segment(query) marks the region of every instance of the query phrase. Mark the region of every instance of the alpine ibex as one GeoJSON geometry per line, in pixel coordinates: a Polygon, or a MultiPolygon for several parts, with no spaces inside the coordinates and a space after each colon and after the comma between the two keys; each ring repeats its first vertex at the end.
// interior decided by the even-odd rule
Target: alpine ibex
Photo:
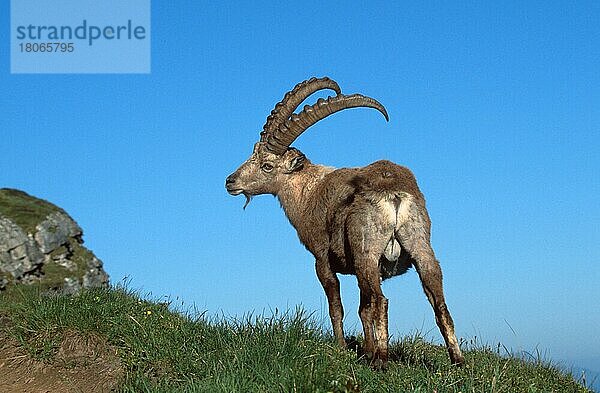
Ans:
{"type": "Polygon", "coordinates": [[[297,84],[273,109],[248,160],[226,179],[226,189],[232,195],[244,194],[247,206],[253,195],[270,194],[277,196],[289,220],[297,231],[300,240],[316,259],[316,272],[328,299],[329,311],[335,338],[344,347],[343,312],[337,273],[356,275],[360,291],[359,313],[364,331],[364,351],[375,366],[385,366],[388,358],[388,301],[381,290],[381,281],[406,272],[410,266],[414,266],[419,276],[425,293],[434,310],[436,322],[445,341],[452,363],[460,365],[464,362],[455,334],[453,322],[444,299],[441,269],[430,244],[430,222],[424,199],[410,170],[388,161],[377,161],[365,167],[336,169],[311,163],[301,151],[289,146],[306,129],[320,120],[340,110],[356,107],[369,107],[378,110],[389,121],[385,107],[374,99],[359,94],[343,95],[337,82],[325,77],[320,79],[314,78],[297,84]],[[318,100],[313,106],[306,105],[299,114],[292,113],[307,97],[321,89],[330,89],[336,92],[336,96],[318,100]]]}

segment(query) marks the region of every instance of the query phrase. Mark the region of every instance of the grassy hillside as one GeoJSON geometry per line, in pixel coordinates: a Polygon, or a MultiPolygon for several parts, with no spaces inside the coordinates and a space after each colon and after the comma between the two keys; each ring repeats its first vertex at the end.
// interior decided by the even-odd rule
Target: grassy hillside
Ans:
{"type": "Polygon", "coordinates": [[[467,367],[460,369],[450,366],[445,349],[416,337],[408,337],[392,344],[392,360],[386,372],[373,371],[358,359],[355,352],[338,348],[329,335],[302,311],[268,317],[250,317],[240,321],[222,319],[209,320],[201,315],[186,315],[170,311],[167,305],[144,300],[124,288],[85,291],[78,296],[41,295],[32,287],[17,287],[0,297],[0,358],[15,359],[32,358],[37,360],[15,361],[0,365],[0,370],[9,382],[4,388],[18,389],[21,383],[37,384],[52,383],[53,392],[69,391],[65,384],[87,391],[100,391],[111,387],[123,392],[461,392],[583,392],[589,391],[575,382],[572,376],[542,361],[524,361],[513,357],[499,356],[494,349],[483,347],[466,349],[467,367]],[[25,381],[17,375],[24,368],[23,364],[28,367],[47,368],[25,381]]]}

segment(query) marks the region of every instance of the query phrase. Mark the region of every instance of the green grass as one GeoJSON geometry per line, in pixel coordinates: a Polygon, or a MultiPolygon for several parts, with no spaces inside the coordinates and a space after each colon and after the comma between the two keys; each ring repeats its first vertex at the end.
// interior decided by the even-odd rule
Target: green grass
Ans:
{"type": "Polygon", "coordinates": [[[25,192],[13,189],[2,188],[0,191],[0,216],[4,216],[10,219],[20,227],[27,233],[35,233],[35,227],[40,223],[44,221],[49,214],[59,211],[64,212],[63,210],[48,202],[37,198],[32,197],[25,192]]]}
{"type": "Polygon", "coordinates": [[[200,314],[172,312],[167,305],[146,300],[124,288],[84,291],[78,296],[40,295],[35,288],[18,286],[13,290],[0,296],[0,327],[10,334],[35,357],[51,361],[63,334],[72,331],[103,336],[115,347],[125,369],[125,378],[119,387],[122,392],[431,392],[586,392],[590,391],[575,382],[572,376],[540,359],[524,360],[510,356],[500,356],[495,349],[473,344],[465,352],[467,366],[459,369],[450,365],[445,348],[427,342],[416,334],[391,344],[392,359],[386,372],[374,371],[358,359],[355,352],[339,348],[317,322],[302,310],[271,316],[249,316],[240,320],[223,318],[209,319],[200,314]]]}

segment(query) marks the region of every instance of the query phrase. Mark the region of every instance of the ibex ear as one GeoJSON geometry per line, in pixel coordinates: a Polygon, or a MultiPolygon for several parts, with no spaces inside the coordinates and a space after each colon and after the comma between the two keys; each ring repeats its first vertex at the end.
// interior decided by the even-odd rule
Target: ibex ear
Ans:
{"type": "Polygon", "coordinates": [[[295,149],[289,151],[285,153],[291,155],[287,160],[287,169],[286,173],[290,173],[299,170],[303,167],[305,159],[305,155],[299,151],[295,149]]]}

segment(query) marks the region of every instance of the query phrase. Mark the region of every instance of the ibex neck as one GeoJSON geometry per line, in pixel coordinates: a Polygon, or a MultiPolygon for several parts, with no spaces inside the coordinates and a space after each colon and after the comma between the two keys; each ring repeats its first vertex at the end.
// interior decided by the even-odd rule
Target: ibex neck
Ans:
{"type": "Polygon", "coordinates": [[[291,223],[299,232],[301,231],[302,223],[307,221],[303,217],[311,214],[314,198],[313,194],[318,185],[328,173],[332,172],[334,168],[318,165],[308,164],[303,170],[291,176],[287,182],[283,186],[277,195],[281,205],[291,223]]]}

